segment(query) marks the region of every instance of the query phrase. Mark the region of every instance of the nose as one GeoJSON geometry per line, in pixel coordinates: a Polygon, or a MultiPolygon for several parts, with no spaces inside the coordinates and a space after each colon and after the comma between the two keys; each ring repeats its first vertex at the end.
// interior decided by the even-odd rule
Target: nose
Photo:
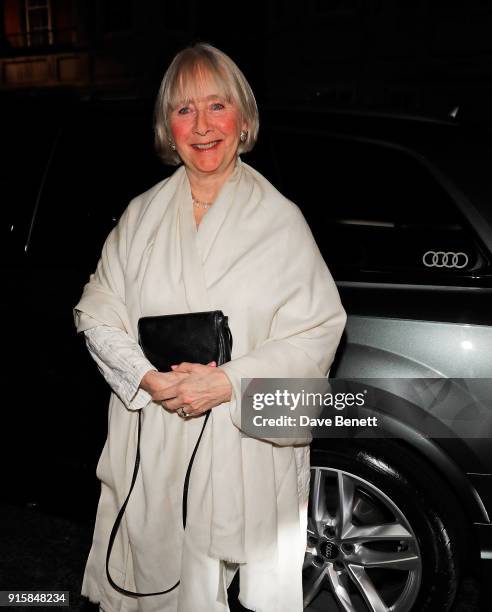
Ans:
{"type": "Polygon", "coordinates": [[[205,135],[210,129],[210,127],[208,119],[207,114],[204,110],[198,109],[196,113],[195,124],[194,128],[195,132],[199,135],[205,135]]]}

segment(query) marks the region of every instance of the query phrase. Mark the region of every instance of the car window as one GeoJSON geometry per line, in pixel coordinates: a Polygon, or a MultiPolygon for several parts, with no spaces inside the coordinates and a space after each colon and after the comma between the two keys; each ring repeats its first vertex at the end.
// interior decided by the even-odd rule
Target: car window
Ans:
{"type": "Polygon", "coordinates": [[[76,114],[65,122],[45,183],[35,221],[29,252],[33,262],[53,263],[59,266],[81,266],[91,271],[97,262],[104,240],[132,198],[147,189],[172,172],[172,168],[166,168],[153,153],[152,113],[142,114],[119,112],[97,113],[88,111],[76,114]]]}
{"type": "Polygon", "coordinates": [[[271,137],[271,145],[278,174],[278,185],[281,191],[300,206],[313,231],[316,240],[328,264],[338,279],[369,280],[388,275],[388,280],[400,282],[413,281],[435,283],[437,277],[451,279],[465,273],[478,273],[489,265],[472,231],[448,194],[423,164],[408,154],[397,149],[360,141],[278,130],[271,137]]]}

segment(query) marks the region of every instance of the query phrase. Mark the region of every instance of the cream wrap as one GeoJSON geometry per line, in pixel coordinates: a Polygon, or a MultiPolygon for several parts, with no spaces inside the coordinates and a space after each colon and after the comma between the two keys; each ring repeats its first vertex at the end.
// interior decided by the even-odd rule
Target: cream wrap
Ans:
{"type": "MultiPolygon", "coordinates": [[[[104,245],[102,256],[74,311],[78,332],[103,324],[119,327],[136,340],[138,319],[144,316],[220,309],[227,315],[234,340],[232,361],[222,367],[233,385],[233,399],[213,409],[194,464],[188,503],[192,503],[194,479],[209,479],[210,515],[200,515],[209,557],[240,563],[241,602],[257,612],[300,612],[302,608],[301,566],[305,544],[306,513],[309,484],[309,447],[306,440],[259,440],[241,435],[240,401],[241,377],[325,377],[333,359],[346,319],[335,285],[301,213],[260,174],[239,159],[236,168],[196,230],[188,176],[183,167],[130,203],[104,245]]],[[[154,593],[170,586],[179,578],[183,537],[181,518],[181,495],[186,468],[203,419],[184,420],[151,401],[142,412],[141,470],[111,555],[112,578],[128,589],[154,593]]],[[[93,542],[84,577],[83,591],[92,601],[100,601],[105,610],[162,612],[166,595],[137,600],[118,594],[106,580],[104,563],[110,529],[129,488],[136,449],[137,416],[112,393],[109,409],[108,437],[96,470],[102,485],[93,542]]]]}

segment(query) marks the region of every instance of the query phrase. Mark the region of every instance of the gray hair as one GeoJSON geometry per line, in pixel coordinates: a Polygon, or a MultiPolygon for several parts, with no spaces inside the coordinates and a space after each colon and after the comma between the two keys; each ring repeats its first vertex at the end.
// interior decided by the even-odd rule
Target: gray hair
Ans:
{"type": "Polygon", "coordinates": [[[241,71],[228,55],[207,43],[198,43],[180,51],[174,58],[163,77],[156,101],[154,113],[155,148],[160,158],[167,164],[178,165],[181,161],[176,151],[171,148],[172,138],[169,119],[170,111],[181,102],[196,93],[197,85],[204,77],[211,76],[219,88],[219,93],[229,101],[237,104],[242,120],[249,126],[246,141],[239,143],[238,153],[249,152],[256,142],[259,128],[259,119],[256,101],[250,85],[241,71]]]}

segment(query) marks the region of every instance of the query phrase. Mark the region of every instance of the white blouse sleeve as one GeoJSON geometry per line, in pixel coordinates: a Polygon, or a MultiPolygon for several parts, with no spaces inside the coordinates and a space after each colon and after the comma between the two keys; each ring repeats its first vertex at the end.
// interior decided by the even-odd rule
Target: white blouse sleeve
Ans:
{"type": "Polygon", "coordinates": [[[151,395],[139,387],[142,377],[150,370],[157,370],[145,357],[141,348],[130,336],[119,328],[103,325],[99,325],[83,332],[87,347],[98,368],[111,388],[129,410],[137,410],[142,408],[151,401],[151,395]]]}

